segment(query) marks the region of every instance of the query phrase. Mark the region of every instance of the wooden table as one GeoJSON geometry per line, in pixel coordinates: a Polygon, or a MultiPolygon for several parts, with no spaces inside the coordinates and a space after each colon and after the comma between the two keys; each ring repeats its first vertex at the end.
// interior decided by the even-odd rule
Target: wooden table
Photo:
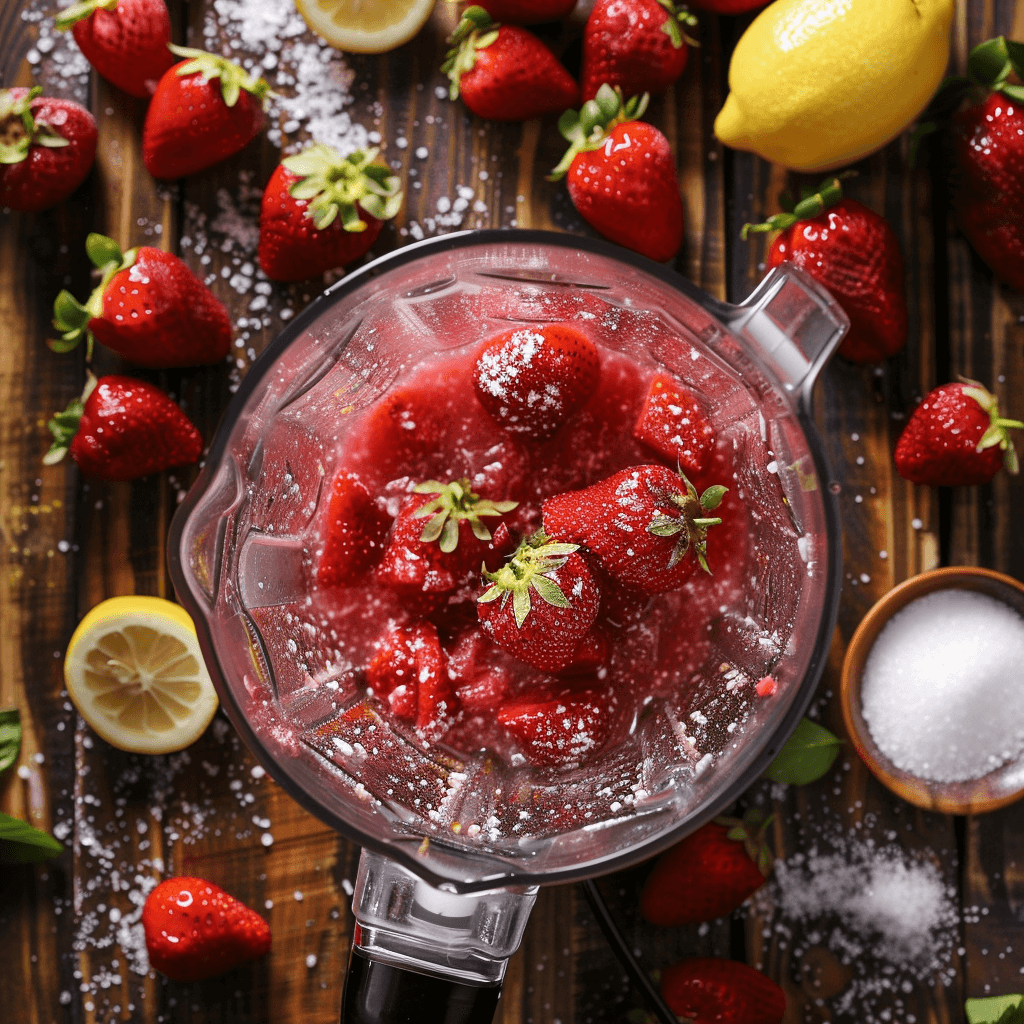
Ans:
{"type": "MultiPolygon", "coordinates": [[[[281,310],[299,309],[319,286],[253,288],[254,199],[280,156],[265,139],[215,169],[168,188],[155,185],[140,164],[141,105],[57,59],[76,51],[65,41],[51,48],[42,0],[5,0],[0,8],[3,86],[32,83],[88,104],[98,117],[100,141],[95,171],[71,202],[41,215],[0,214],[0,514],[5,564],[0,579],[0,707],[19,706],[24,726],[21,768],[0,782],[0,807],[62,837],[67,852],[46,866],[5,870],[0,877],[0,999],[4,1018],[32,1023],[71,1021],[336,1021],[352,924],[347,904],[358,851],[300,809],[262,774],[223,719],[186,753],[164,758],[135,757],[110,749],[78,720],[62,689],[61,654],[79,617],[106,596],[136,593],[172,596],[165,565],[167,524],[195,469],[108,487],[84,482],[71,464],[43,469],[47,417],[82,390],[82,354],[56,356],[45,347],[53,297],[62,286],[83,297],[90,286],[83,242],[90,229],[110,234],[125,247],[146,242],[180,253],[242,321],[232,366],[145,375],[176,394],[209,440],[235,381],[282,325],[281,310]],[[182,986],[137,973],[138,907],[152,879],[171,872],[203,874],[267,914],[275,938],[271,957],[206,985],[182,986]]],[[[959,373],[983,380],[1020,414],[1024,389],[1024,297],[1001,290],[953,227],[936,150],[930,165],[908,171],[906,137],[861,164],[848,191],[887,216],[904,246],[910,307],[910,341],[901,354],[875,370],[834,361],[818,386],[817,417],[841,494],[846,581],[832,655],[815,707],[836,733],[843,731],[835,695],[845,644],[868,607],[898,581],[937,564],[981,564],[1024,578],[1024,545],[1014,516],[1024,485],[1003,475],[991,485],[944,494],[906,484],[894,472],[890,453],[905,416],[926,389],[959,373]]],[[[843,1006],[843,997],[892,976],[883,960],[864,955],[846,966],[813,931],[829,922],[784,923],[767,895],[745,916],[699,928],[657,930],[640,922],[634,906],[643,868],[608,879],[603,888],[648,969],[697,953],[731,956],[761,965],[789,994],[787,1021],[960,1021],[964,997],[1024,990],[1024,819],[1019,806],[967,820],[920,813],[880,788],[848,747],[831,775],[807,788],[756,786],[750,797],[774,804],[773,846],[782,859],[808,847],[815,830],[831,828],[898,845],[937,864],[960,911],[947,971],[843,1006]]],[[[454,224],[437,213],[467,188],[461,226],[549,227],[587,234],[560,185],[543,180],[563,149],[552,124],[499,125],[477,121],[444,98],[439,67],[454,15],[442,2],[417,40],[389,56],[351,58],[351,119],[381,134],[386,156],[405,181],[406,205],[375,247],[376,255],[454,224]]],[[[676,90],[654,102],[649,116],[666,132],[676,153],[689,228],[677,269],[720,298],[742,299],[760,277],[765,241],[741,242],[740,225],[775,211],[785,171],[716,144],[710,127],[723,99],[729,51],[748,20],[705,16],[701,44],[676,90]]],[[[622,1020],[637,1003],[575,886],[543,890],[520,952],[511,962],[498,1020],[539,1024],[622,1020]]],[[[1024,39],[1024,0],[960,0],[953,33],[953,68],[963,72],[969,47],[1000,32],[1024,39]]],[[[176,38],[200,46],[212,1],[173,5],[176,38]]],[[[214,44],[238,37],[238,23],[218,30],[214,44]]],[[[118,362],[101,352],[97,368],[110,372],[118,362]]],[[[551,40],[573,52],[573,31],[551,40]]]]}

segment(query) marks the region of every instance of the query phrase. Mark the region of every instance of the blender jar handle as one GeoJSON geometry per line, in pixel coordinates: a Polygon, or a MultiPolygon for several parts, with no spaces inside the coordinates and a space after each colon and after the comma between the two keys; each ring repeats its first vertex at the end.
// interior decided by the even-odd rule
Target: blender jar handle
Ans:
{"type": "Polygon", "coordinates": [[[829,292],[805,272],[789,263],[772,269],[746,300],[734,308],[728,318],[730,328],[744,340],[753,355],[770,370],[799,408],[809,410],[813,385],[820,371],[837,347],[850,326],[848,317],[829,292]]]}
{"type": "Polygon", "coordinates": [[[430,885],[408,870],[382,855],[363,849],[351,903],[356,924],[342,1007],[341,1024],[491,1024],[508,960],[518,947],[537,893],[537,886],[463,894],[430,885]]]}

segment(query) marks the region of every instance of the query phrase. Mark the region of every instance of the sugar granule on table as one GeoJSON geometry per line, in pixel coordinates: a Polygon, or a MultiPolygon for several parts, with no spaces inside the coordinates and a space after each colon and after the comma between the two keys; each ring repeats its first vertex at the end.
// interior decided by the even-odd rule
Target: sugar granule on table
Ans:
{"type": "Polygon", "coordinates": [[[895,614],[876,639],[863,669],[861,710],[875,743],[896,766],[922,778],[948,782],[975,779],[1018,757],[1024,749],[1024,701],[1020,700],[1021,667],[1024,663],[1024,619],[1010,606],[985,594],[960,588],[931,593],[914,601],[895,614]]]}

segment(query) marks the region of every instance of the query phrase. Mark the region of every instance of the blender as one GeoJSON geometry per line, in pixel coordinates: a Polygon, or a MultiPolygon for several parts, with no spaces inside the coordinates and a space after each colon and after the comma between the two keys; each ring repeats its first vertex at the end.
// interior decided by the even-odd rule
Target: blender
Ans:
{"type": "Polygon", "coordinates": [[[829,474],[809,412],[813,382],[849,324],[829,293],[795,267],[778,267],[739,305],[722,304],[663,266],[604,242],[549,232],[489,230],[446,235],[407,246],[360,268],[317,298],[258,358],[234,396],[199,478],[175,514],[170,537],[170,570],[178,598],[191,615],[225,711],[258,760],[299,803],[363,848],[352,901],[356,927],[342,1014],[345,1022],[487,1022],[492,1017],[508,959],[519,944],[539,885],[604,874],[650,857],[721,812],[759,776],[797,725],[821,676],[835,622],[840,588],[840,529],[829,474]],[[703,397],[717,432],[741,452],[734,487],[754,508],[739,595],[718,610],[708,651],[679,692],[653,698],[625,737],[580,767],[541,768],[482,751],[467,755],[401,726],[349,670],[312,610],[309,535],[326,498],[350,414],[371,408],[404,380],[409,368],[438,350],[472,359],[484,341],[511,327],[571,320],[607,329],[601,341],[642,366],[686,381],[703,397]],[[759,700],[756,683],[770,676],[773,696],[759,700]]]}

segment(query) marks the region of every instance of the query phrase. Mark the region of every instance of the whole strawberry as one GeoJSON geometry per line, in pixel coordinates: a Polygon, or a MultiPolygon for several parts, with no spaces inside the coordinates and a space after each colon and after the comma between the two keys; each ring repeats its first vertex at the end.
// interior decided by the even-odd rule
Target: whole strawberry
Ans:
{"type": "Polygon", "coordinates": [[[322,586],[338,586],[352,583],[379,561],[383,553],[385,537],[390,521],[357,474],[342,472],[336,476],[331,486],[326,516],[322,529],[324,543],[317,560],[316,577],[322,586]]]}
{"type": "Polygon", "coordinates": [[[143,246],[122,253],[114,239],[92,232],[86,240],[86,252],[103,277],[84,306],[64,289],[55,300],[53,325],[62,333],[60,338],[47,342],[53,351],[68,352],[86,338],[86,362],[91,362],[94,339],[139,366],[155,368],[180,367],[221,362],[229,352],[233,326],[224,306],[179,258],[153,247],[143,246]]]}
{"type": "Polygon", "coordinates": [[[480,6],[468,7],[449,41],[453,45],[441,70],[451,80],[450,95],[453,101],[461,95],[467,107],[478,116],[499,121],[522,121],[565,110],[579,103],[579,90],[576,82],[548,48],[532,33],[515,25],[500,25],[480,6]]]}
{"type": "Polygon", "coordinates": [[[84,474],[106,481],[126,481],[165,469],[194,463],[202,453],[203,443],[199,432],[177,405],[162,391],[146,382],[118,375],[109,375],[98,379],[90,374],[82,397],[74,399],[64,412],[55,415],[47,424],[55,440],[43,460],[48,466],[60,462],[68,451],[84,474]]]}
{"type": "Polygon", "coordinates": [[[176,61],[168,46],[172,38],[169,13],[164,0],[82,0],[56,13],[55,22],[59,31],[71,28],[75,40],[83,54],[98,74],[129,94],[142,98],[151,97],[163,73],[176,61]]]}
{"type": "Polygon", "coordinates": [[[254,80],[240,67],[222,57],[202,51],[171,45],[171,52],[188,59],[172,66],[161,77],[147,111],[142,140],[143,160],[147,169],[155,178],[172,179],[192,174],[215,164],[239,151],[259,133],[264,123],[263,104],[270,88],[263,79],[254,80]]]}
{"type": "Polygon", "coordinates": [[[816,193],[808,194],[787,212],[770,217],[764,224],[744,225],[743,238],[751,232],[782,230],[770,248],[767,262],[770,269],[786,262],[796,265],[824,285],[833,295],[850,318],[850,328],[839,347],[839,354],[856,363],[877,363],[901,350],[907,339],[907,320],[903,260],[898,241],[887,220],[853,199],[844,199],[840,178],[834,177],[823,182],[816,193]]]}
{"type": "Polygon", "coordinates": [[[640,900],[641,913],[652,925],[671,926],[708,921],[730,914],[764,883],[772,860],[763,838],[768,821],[752,811],[743,820],[723,818],[707,823],[660,856],[645,883],[640,900]]]}
{"type": "Polygon", "coordinates": [[[599,560],[602,569],[618,583],[645,594],[656,594],[682,587],[698,566],[710,573],[707,558],[708,529],[722,521],[711,515],[726,492],[725,486],[710,486],[699,496],[688,479],[662,465],[642,465],[627,468],[581,491],[563,493],[547,499],[542,506],[544,529],[549,535],[580,544],[599,560]]]}
{"type": "Polygon", "coordinates": [[[147,898],[142,910],[141,918],[150,965],[174,981],[189,982],[210,978],[266,954],[271,948],[271,933],[268,925],[260,916],[216,885],[199,878],[182,876],[165,880],[155,887],[147,898]]]}
{"type": "Polygon", "coordinates": [[[0,207],[30,212],[48,209],[68,197],[86,178],[94,162],[98,133],[95,119],[88,110],[69,100],[40,97],[41,87],[0,89],[0,207]]]}
{"type": "Polygon", "coordinates": [[[478,599],[477,611],[481,627],[493,642],[517,658],[546,672],[558,672],[572,664],[577,649],[595,621],[600,605],[600,587],[596,576],[578,550],[578,545],[552,542],[547,535],[541,533],[524,540],[508,562],[496,572],[485,574],[491,585],[478,599]]]}
{"type": "Polygon", "coordinates": [[[384,165],[373,163],[379,150],[357,151],[344,158],[328,145],[316,144],[297,154],[284,158],[272,174],[262,197],[258,259],[260,266],[271,280],[290,282],[319,276],[327,271],[342,267],[363,256],[380,235],[382,221],[394,217],[402,202],[398,178],[384,165]]]}
{"type": "Polygon", "coordinates": [[[580,112],[568,111],[559,119],[559,130],[572,145],[550,176],[552,181],[566,176],[569,195],[583,219],[610,240],[662,263],[676,255],[682,243],[684,216],[673,156],[667,139],[655,126],[636,120],[647,107],[647,95],[624,102],[621,91],[602,85],[594,99],[586,102],[580,112]]]}
{"type": "Polygon", "coordinates": [[[996,397],[976,381],[965,380],[939,386],[930,392],[912,414],[897,443],[894,456],[896,468],[900,475],[913,483],[934,486],[962,486],[988,483],[1005,464],[1009,473],[1018,472],[1018,459],[1012,443],[1007,434],[1007,428],[1024,428],[1024,421],[1001,418],[996,397]]]}
{"type": "Polygon", "coordinates": [[[477,5],[485,10],[495,22],[500,22],[519,25],[527,25],[560,20],[567,17],[576,5],[577,0],[483,0],[477,5]]]}
{"type": "Polygon", "coordinates": [[[780,1024],[786,1012],[786,997],[782,989],[764,974],[741,962],[718,958],[692,958],[668,967],[662,971],[660,986],[663,998],[674,1013],[693,1024],[780,1024]]]}
{"type": "Polygon", "coordinates": [[[552,436],[572,413],[584,405],[596,388],[600,374],[600,358],[596,346],[576,328],[566,324],[546,324],[511,329],[488,341],[476,359],[473,377],[477,398],[498,424],[511,433],[532,440],[544,440],[552,436]]]}
{"type": "Polygon", "coordinates": [[[582,99],[589,100],[594,98],[602,84],[620,88],[625,97],[647,93],[659,93],[670,87],[683,73],[688,59],[688,45],[697,46],[697,42],[684,34],[684,29],[693,29],[697,20],[685,6],[670,0],[597,0],[584,29],[581,80],[582,99]]]}

